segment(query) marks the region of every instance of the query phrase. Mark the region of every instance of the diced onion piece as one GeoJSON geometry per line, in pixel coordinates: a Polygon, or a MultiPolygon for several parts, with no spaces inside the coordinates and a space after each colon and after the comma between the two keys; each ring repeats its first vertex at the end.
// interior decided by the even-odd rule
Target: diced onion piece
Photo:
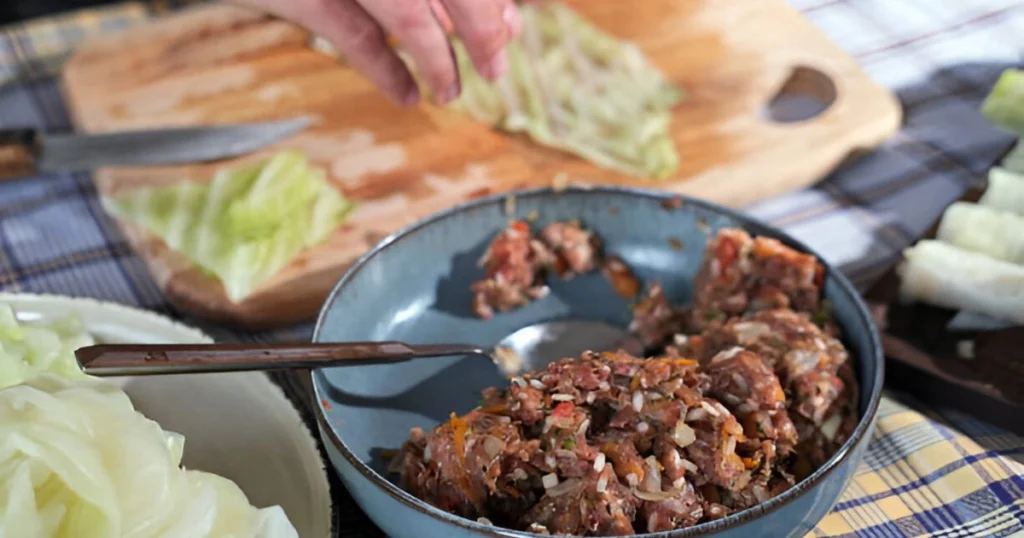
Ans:
{"type": "Polygon", "coordinates": [[[598,453],[595,459],[593,467],[595,471],[600,473],[604,468],[606,464],[606,455],[602,452],[598,452],[598,453]]]}
{"type": "Polygon", "coordinates": [[[688,425],[684,421],[680,419],[675,426],[672,433],[672,438],[675,443],[682,448],[685,448],[696,441],[695,431],[688,425]]]}
{"type": "Polygon", "coordinates": [[[680,493],[677,491],[663,491],[647,492],[638,490],[633,492],[634,496],[640,499],[651,502],[658,502],[670,499],[675,497],[680,493]]]}
{"type": "Polygon", "coordinates": [[[545,489],[549,489],[553,488],[559,484],[559,479],[557,475],[558,474],[550,473],[542,476],[542,483],[545,489]]]}
{"type": "Polygon", "coordinates": [[[728,360],[734,357],[739,353],[745,349],[739,346],[735,346],[728,349],[722,351],[716,354],[709,362],[709,364],[714,364],[728,360]]]}
{"type": "Polygon", "coordinates": [[[696,407],[689,410],[686,415],[686,421],[691,422],[699,421],[705,418],[708,414],[704,407],[696,407]]]}
{"type": "Polygon", "coordinates": [[[640,491],[651,493],[654,492],[660,492],[662,487],[661,473],[657,459],[654,456],[650,456],[644,460],[646,467],[643,480],[639,486],[640,491]]]}
{"type": "Polygon", "coordinates": [[[730,435],[727,437],[725,446],[724,446],[723,450],[726,456],[729,456],[735,454],[736,442],[736,437],[730,435]]]}
{"type": "Polygon", "coordinates": [[[707,401],[701,401],[701,407],[711,415],[715,417],[720,417],[721,415],[718,409],[717,409],[707,401]]]}
{"type": "Polygon", "coordinates": [[[639,391],[635,391],[632,396],[632,406],[634,411],[638,412],[642,411],[644,402],[643,392],[639,391]]]}
{"type": "Polygon", "coordinates": [[[546,489],[546,494],[551,497],[557,497],[565,494],[579,487],[581,483],[580,479],[572,478],[573,479],[568,479],[551,487],[546,489]]]}
{"type": "Polygon", "coordinates": [[[823,436],[830,442],[834,441],[835,438],[842,423],[842,418],[840,414],[836,413],[831,416],[822,423],[820,430],[823,436]]]}

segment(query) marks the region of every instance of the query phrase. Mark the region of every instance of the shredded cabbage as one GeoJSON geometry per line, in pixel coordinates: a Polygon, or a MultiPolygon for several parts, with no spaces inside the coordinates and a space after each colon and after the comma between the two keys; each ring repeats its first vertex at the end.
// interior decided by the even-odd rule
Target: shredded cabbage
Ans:
{"type": "Polygon", "coordinates": [[[75,314],[51,323],[20,323],[10,305],[0,304],[0,538],[297,538],[297,533],[280,507],[256,509],[233,482],[211,474],[180,468],[185,442],[180,434],[168,432],[136,411],[128,397],[117,386],[85,375],[79,368],[73,350],[95,343],[75,314]]]}
{"type": "Polygon", "coordinates": [[[280,507],[257,509],[251,506],[242,491],[230,481],[214,475],[180,468],[184,440],[180,435],[163,431],[159,425],[135,411],[127,395],[114,385],[94,379],[67,380],[47,372],[22,384],[0,390],[0,537],[33,538],[298,538],[295,530],[280,507]]]}
{"type": "Polygon", "coordinates": [[[95,344],[93,339],[84,329],[79,317],[71,316],[49,323],[22,324],[18,322],[15,312],[9,305],[0,304],[0,389],[19,384],[43,372],[50,372],[69,378],[84,378],[73,353],[77,348],[95,344]]]}
{"type": "Polygon", "coordinates": [[[456,40],[454,48],[462,79],[462,94],[451,106],[482,122],[513,132],[524,132],[539,143],[577,154],[599,166],[637,176],[663,179],[678,171],[679,159],[671,133],[671,110],[684,96],[682,90],[669,82],[635,45],[606,34],[580,17],[570,8],[559,3],[520,4],[523,27],[522,35],[507,47],[510,69],[498,82],[491,83],[477,73],[463,44],[456,40]]]}
{"type": "Polygon", "coordinates": [[[229,298],[235,302],[241,301],[289,263],[300,251],[321,242],[334,231],[354,205],[329,184],[324,171],[310,166],[305,156],[293,151],[284,151],[261,163],[220,171],[209,184],[185,182],[170,186],[137,188],[117,198],[104,198],[104,206],[112,215],[142,226],[165,241],[170,248],[179,252],[213,275],[222,283],[229,298]]]}

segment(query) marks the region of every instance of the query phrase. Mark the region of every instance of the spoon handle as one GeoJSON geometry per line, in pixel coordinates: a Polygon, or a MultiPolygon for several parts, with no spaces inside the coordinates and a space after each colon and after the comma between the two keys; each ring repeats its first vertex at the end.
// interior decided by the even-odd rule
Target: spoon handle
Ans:
{"type": "Polygon", "coordinates": [[[412,345],[394,341],[383,342],[262,344],[172,344],[141,345],[103,344],[78,348],[75,355],[85,374],[102,377],[269,370],[301,369],[393,363],[419,358],[476,354],[488,355],[482,349],[464,344],[412,345]]]}

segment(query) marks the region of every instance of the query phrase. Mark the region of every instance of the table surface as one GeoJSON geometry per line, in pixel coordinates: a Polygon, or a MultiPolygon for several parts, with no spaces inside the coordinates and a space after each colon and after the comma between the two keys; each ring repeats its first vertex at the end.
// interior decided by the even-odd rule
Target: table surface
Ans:
{"type": "MultiPolygon", "coordinates": [[[[864,289],[970,185],[982,182],[989,167],[1011,141],[1010,135],[988,125],[978,113],[979,104],[1003,68],[1021,65],[1024,48],[1024,4],[1019,0],[982,0],[937,2],[933,0],[789,0],[861,63],[873,78],[897,92],[905,109],[905,128],[879,150],[842,168],[815,187],[751,206],[746,210],[783,228],[816,249],[864,289]]],[[[1024,445],[1024,440],[962,413],[921,406],[903,395],[889,393],[883,401],[879,425],[864,464],[835,509],[808,536],[951,537],[1024,536],[1024,445]]],[[[198,325],[219,340],[308,340],[312,326],[302,325],[272,332],[241,333],[182,317],[166,303],[146,269],[102,210],[87,173],[54,174],[0,184],[0,291],[86,296],[146,308],[198,325]]],[[[144,21],[183,2],[132,3],[37,20],[0,30],[0,127],[34,125],[57,133],[71,129],[53,74],[71,49],[84,38],[144,21]]],[[[342,536],[381,536],[341,487],[335,486],[342,536]]],[[[277,377],[303,407],[309,401],[290,377],[277,377]]]]}

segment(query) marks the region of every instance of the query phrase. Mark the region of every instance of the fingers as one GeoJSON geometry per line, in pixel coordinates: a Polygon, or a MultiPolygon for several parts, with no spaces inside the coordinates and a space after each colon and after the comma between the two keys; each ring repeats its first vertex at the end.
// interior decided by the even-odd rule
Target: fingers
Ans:
{"type": "Polygon", "coordinates": [[[520,36],[522,29],[522,22],[515,0],[499,0],[503,4],[502,11],[502,16],[504,21],[508,26],[510,34],[510,40],[520,36]]]}
{"type": "Polygon", "coordinates": [[[385,33],[370,14],[354,0],[307,0],[302,2],[284,3],[292,8],[281,15],[296,22],[333,43],[343,55],[350,66],[361,72],[383,91],[394,102],[401,105],[412,106],[418,103],[420,98],[419,90],[407,68],[387,42],[385,33]]]}
{"type": "Polygon", "coordinates": [[[408,69],[386,41],[388,35],[394,36],[411,56],[423,78],[440,104],[444,104],[458,97],[461,91],[459,73],[448,35],[453,30],[464,42],[471,59],[479,72],[492,80],[503,74],[508,67],[503,47],[521,31],[521,22],[513,0],[295,0],[287,2],[276,0],[236,0],[257,7],[261,7],[302,25],[333,43],[352,67],[360,71],[383,90],[388,97],[400,104],[415,105],[421,96],[408,69]]]}
{"type": "Polygon", "coordinates": [[[454,31],[454,27],[450,17],[441,1],[442,0],[429,0],[430,7],[433,14],[446,33],[450,33],[454,31]]]}
{"type": "Polygon", "coordinates": [[[465,44],[471,59],[479,72],[486,77],[493,80],[501,76],[507,69],[507,59],[504,52],[505,45],[518,34],[521,25],[518,12],[512,0],[440,0],[451,19],[456,32],[465,44]]]}
{"type": "Polygon", "coordinates": [[[429,4],[422,0],[359,0],[364,9],[379,22],[384,29],[395,37],[414,60],[422,77],[430,87],[438,102],[444,104],[458,97],[461,90],[454,54],[447,36],[432,13],[429,4]]]}

